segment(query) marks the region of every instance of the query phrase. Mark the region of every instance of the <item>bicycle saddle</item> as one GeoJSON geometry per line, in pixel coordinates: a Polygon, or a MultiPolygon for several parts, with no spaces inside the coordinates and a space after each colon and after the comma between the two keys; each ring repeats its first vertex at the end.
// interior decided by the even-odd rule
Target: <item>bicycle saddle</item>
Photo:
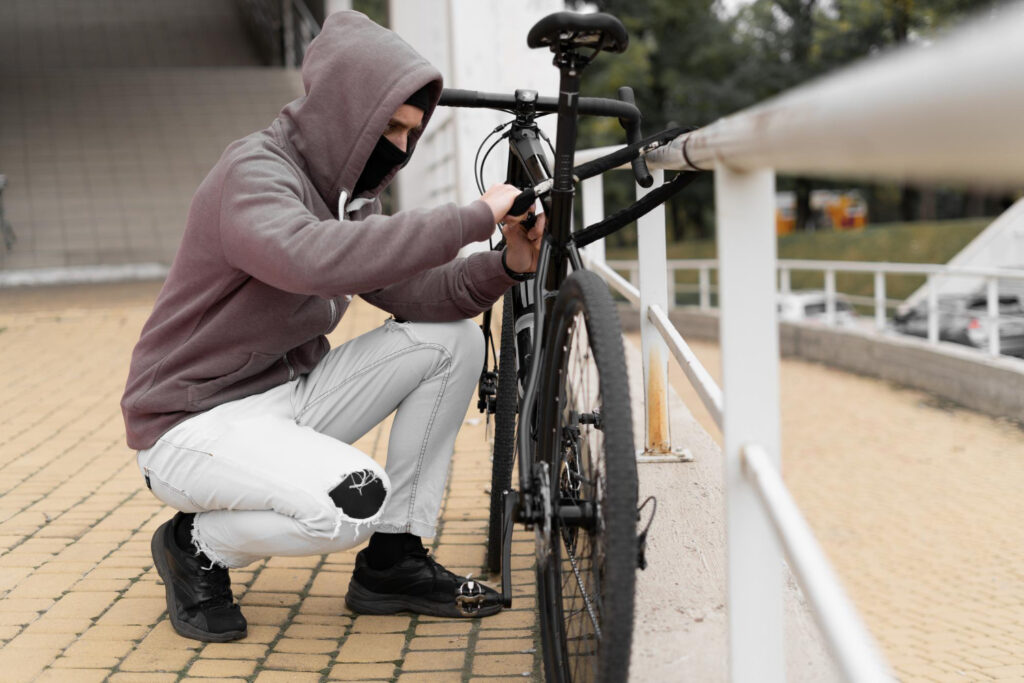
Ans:
{"type": "Polygon", "coordinates": [[[532,27],[528,34],[527,43],[530,48],[549,47],[554,51],[566,48],[572,49],[584,47],[616,53],[623,53],[628,46],[628,35],[624,26],[616,17],[603,13],[582,14],[564,11],[551,14],[543,18],[532,27]]]}

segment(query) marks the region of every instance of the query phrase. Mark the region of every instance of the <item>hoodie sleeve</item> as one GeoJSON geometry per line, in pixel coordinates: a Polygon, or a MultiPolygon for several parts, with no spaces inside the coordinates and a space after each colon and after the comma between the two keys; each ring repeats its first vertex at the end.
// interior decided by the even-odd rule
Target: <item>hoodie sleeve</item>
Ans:
{"type": "Polygon", "coordinates": [[[368,302],[404,320],[424,322],[444,322],[473,317],[490,307],[515,281],[506,274],[502,265],[500,252],[481,252],[457,260],[382,289],[360,295],[368,302]]]}
{"type": "Polygon", "coordinates": [[[463,245],[488,238],[493,230],[492,213],[480,199],[462,208],[451,204],[427,210],[405,211],[389,217],[372,216],[360,221],[319,220],[302,202],[302,183],[289,166],[268,153],[237,160],[228,168],[223,181],[219,221],[221,242],[226,260],[235,267],[281,290],[327,298],[381,289],[453,260],[463,245]]]}

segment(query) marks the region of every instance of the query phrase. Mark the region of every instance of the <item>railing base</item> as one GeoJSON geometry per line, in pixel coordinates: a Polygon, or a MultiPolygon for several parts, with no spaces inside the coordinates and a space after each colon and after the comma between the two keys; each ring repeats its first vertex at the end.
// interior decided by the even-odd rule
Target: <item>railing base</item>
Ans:
{"type": "Polygon", "coordinates": [[[657,463],[680,462],[694,462],[694,454],[687,448],[675,448],[668,452],[642,451],[637,451],[636,457],[637,463],[657,463]]]}

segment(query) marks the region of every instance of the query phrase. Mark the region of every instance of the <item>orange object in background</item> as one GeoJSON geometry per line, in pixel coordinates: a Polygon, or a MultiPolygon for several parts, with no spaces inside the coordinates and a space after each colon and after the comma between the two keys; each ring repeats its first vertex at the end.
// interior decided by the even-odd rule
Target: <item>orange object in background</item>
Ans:
{"type": "MultiPolygon", "coordinates": [[[[816,190],[811,192],[810,203],[811,214],[807,231],[832,230],[850,230],[863,228],[867,221],[867,207],[866,202],[858,190],[816,190]]],[[[793,233],[796,227],[795,210],[795,194],[791,192],[778,192],[776,196],[776,227],[777,235],[787,235],[793,233]]]]}

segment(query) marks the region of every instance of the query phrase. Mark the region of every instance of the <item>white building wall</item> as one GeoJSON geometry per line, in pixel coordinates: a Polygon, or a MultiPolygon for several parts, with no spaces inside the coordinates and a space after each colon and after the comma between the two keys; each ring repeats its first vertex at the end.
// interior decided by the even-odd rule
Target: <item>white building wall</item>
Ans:
{"type": "MultiPolygon", "coordinates": [[[[563,0],[390,0],[389,10],[391,27],[442,72],[446,87],[513,94],[516,88],[528,88],[553,97],[557,94],[558,74],[548,50],[531,50],[526,45],[526,35],[535,22],[548,14],[565,9],[563,0]]],[[[438,108],[410,163],[397,178],[397,196],[399,209],[432,206],[451,201],[464,205],[479,196],[473,176],[473,160],[479,145],[489,132],[512,117],[504,113],[485,110],[438,108]]],[[[485,187],[504,180],[506,155],[500,144],[491,155],[484,175],[485,187]]],[[[542,119],[542,126],[554,142],[554,116],[542,119]]]]}

